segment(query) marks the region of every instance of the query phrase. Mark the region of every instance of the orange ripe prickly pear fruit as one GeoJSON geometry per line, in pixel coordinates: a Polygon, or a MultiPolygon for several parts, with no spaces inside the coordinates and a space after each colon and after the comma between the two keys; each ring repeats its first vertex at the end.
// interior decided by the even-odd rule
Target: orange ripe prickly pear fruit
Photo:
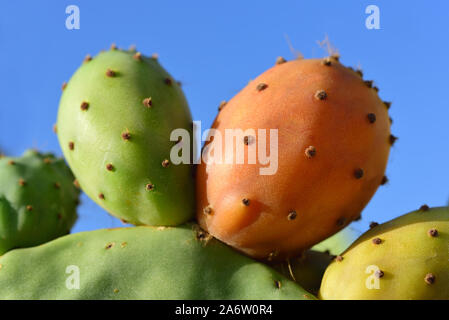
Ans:
{"type": "Polygon", "coordinates": [[[294,256],[335,233],[359,217],[362,210],[380,185],[387,181],[384,175],[391,145],[397,139],[390,133],[389,104],[379,99],[377,87],[373,87],[372,81],[364,81],[360,73],[342,65],[335,56],[322,59],[304,59],[278,63],[251,82],[221,109],[212,127],[223,139],[218,139],[215,133],[206,144],[202,160],[197,171],[197,217],[201,226],[218,239],[253,257],[269,260],[294,256]],[[272,155],[274,172],[262,174],[261,169],[269,167],[258,158],[253,164],[248,160],[256,154],[260,158],[260,150],[272,155]],[[244,149],[244,164],[238,163],[236,155],[231,162],[217,160],[221,151],[222,159],[226,159],[229,150],[235,151],[244,149]],[[226,145],[226,129],[241,129],[244,135],[235,138],[233,146],[226,145]],[[266,129],[266,145],[260,143],[263,137],[258,129],[266,129]],[[277,132],[277,149],[273,148],[276,141],[277,132]],[[208,153],[209,161],[203,161],[208,153]]]}

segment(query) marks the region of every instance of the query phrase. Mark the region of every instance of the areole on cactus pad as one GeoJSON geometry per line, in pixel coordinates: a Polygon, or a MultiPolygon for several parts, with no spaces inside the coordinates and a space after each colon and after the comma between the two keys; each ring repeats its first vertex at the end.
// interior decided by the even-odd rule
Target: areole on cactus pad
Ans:
{"type": "MultiPolygon", "coordinates": [[[[201,226],[215,237],[253,257],[271,260],[294,256],[335,233],[360,216],[362,210],[380,185],[386,183],[385,171],[390,149],[396,138],[390,132],[389,103],[381,100],[372,81],[363,80],[361,72],[343,66],[335,56],[322,59],[300,59],[288,62],[279,58],[276,65],[253,80],[241,91],[227,103],[223,103],[212,127],[224,136],[227,129],[255,130],[254,136],[246,135],[235,143],[235,149],[243,147],[246,159],[254,149],[270,152],[269,143],[260,145],[258,129],[277,129],[278,155],[277,171],[273,174],[261,174],[262,163],[250,164],[202,162],[197,169],[197,217],[201,226]]],[[[224,154],[229,146],[217,146],[216,138],[205,144],[205,153],[221,147],[224,154]]]]}
{"type": "Polygon", "coordinates": [[[103,52],[92,58],[88,56],[63,89],[57,121],[57,132],[63,152],[83,191],[98,204],[113,215],[129,223],[137,225],[175,225],[185,222],[194,216],[194,188],[191,164],[171,164],[170,153],[173,146],[179,143],[186,143],[190,145],[190,141],[170,141],[170,135],[174,129],[184,129],[192,133],[191,115],[185,97],[179,85],[160,65],[156,56],[149,58],[138,52],[121,50],[113,47],[109,51],[103,52]]]}

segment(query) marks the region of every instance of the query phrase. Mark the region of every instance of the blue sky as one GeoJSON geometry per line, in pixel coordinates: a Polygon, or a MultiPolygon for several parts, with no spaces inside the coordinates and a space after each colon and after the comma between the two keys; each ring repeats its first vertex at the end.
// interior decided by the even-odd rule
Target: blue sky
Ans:
{"type": "MultiPolygon", "coordinates": [[[[62,154],[52,128],[56,117],[62,82],[68,80],[87,53],[94,54],[115,42],[120,48],[134,44],[145,54],[159,53],[161,64],[176,78],[181,80],[195,120],[202,120],[203,130],[211,125],[220,101],[230,99],[251,79],[272,66],[277,56],[295,58],[287,41],[307,58],[324,56],[326,52],[316,44],[327,35],[341,55],[341,61],[350,66],[361,66],[367,79],[373,79],[379,88],[381,99],[392,101],[393,133],[400,138],[392,151],[387,171],[391,183],[379,190],[364,211],[363,220],[352,225],[363,232],[371,221],[382,222],[417,208],[424,203],[434,206],[446,205],[449,197],[449,97],[449,65],[447,56],[449,51],[449,2],[443,0],[427,1],[227,1],[57,1],[43,0],[39,1],[1,1],[0,6],[0,148],[8,154],[18,155],[30,147],[62,154]],[[365,8],[372,3],[380,8],[380,30],[368,30],[365,26],[365,8]],[[67,5],[77,5],[80,10],[80,30],[68,30],[65,25],[67,5]]],[[[79,210],[80,218],[73,231],[89,230],[122,225],[120,221],[108,215],[84,195],[79,210]]]]}

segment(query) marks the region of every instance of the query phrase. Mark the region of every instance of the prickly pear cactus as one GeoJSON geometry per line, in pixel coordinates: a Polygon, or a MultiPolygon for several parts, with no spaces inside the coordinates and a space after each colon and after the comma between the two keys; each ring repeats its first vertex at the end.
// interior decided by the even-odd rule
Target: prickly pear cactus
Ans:
{"type": "Polygon", "coordinates": [[[62,159],[57,159],[51,154],[42,154],[33,150],[25,152],[21,158],[1,157],[0,163],[0,255],[13,248],[20,248],[38,245],[68,233],[73,225],[77,217],[76,208],[78,204],[79,191],[73,184],[74,178],[70,170],[62,159]]]}
{"type": "Polygon", "coordinates": [[[205,143],[202,162],[197,169],[197,217],[201,226],[215,237],[253,257],[269,260],[295,256],[337,232],[359,217],[363,209],[380,185],[386,183],[387,179],[384,175],[391,146],[396,138],[391,134],[388,110],[390,103],[382,101],[373,82],[364,80],[361,71],[355,71],[342,65],[335,56],[323,59],[300,59],[288,62],[279,58],[276,65],[252,81],[240,92],[227,103],[223,103],[212,127],[221,135],[211,134],[211,142],[205,143]],[[235,144],[226,146],[226,130],[236,129],[231,137],[235,144]]]}
{"type": "Polygon", "coordinates": [[[349,226],[344,229],[312,247],[312,250],[320,252],[328,252],[333,255],[337,255],[341,253],[349,247],[362,233],[357,231],[350,226],[349,226]]]}
{"type": "Polygon", "coordinates": [[[419,210],[402,216],[386,223],[377,226],[373,224],[371,229],[363,235],[345,252],[336,258],[325,272],[320,291],[320,298],[325,299],[410,299],[414,300],[443,299],[449,299],[449,211],[447,207],[429,209],[426,205],[419,210]]]}
{"type": "Polygon", "coordinates": [[[326,269],[335,257],[327,252],[322,252],[311,250],[307,250],[301,255],[282,262],[277,262],[271,265],[273,268],[291,280],[299,284],[303,288],[309,292],[316,295],[319,291],[323,275],[326,269]]]}
{"type": "Polygon", "coordinates": [[[174,129],[184,129],[191,133],[191,115],[185,98],[181,89],[177,83],[161,66],[155,57],[149,58],[133,51],[122,51],[114,47],[109,51],[103,52],[92,59],[89,55],[64,88],[60,103],[57,125],[58,138],[63,152],[83,191],[98,204],[114,216],[136,225],[176,225],[186,221],[194,215],[194,188],[191,165],[171,163],[171,151],[175,144],[190,146],[191,141],[171,141],[170,135],[174,129]]]}
{"type": "Polygon", "coordinates": [[[150,227],[146,226],[84,232],[67,236],[35,248],[12,251],[0,258],[0,296],[4,299],[314,299],[312,295],[267,266],[256,262],[240,254],[209,236],[203,231],[190,225],[178,227],[150,227]]]}
{"type": "Polygon", "coordinates": [[[294,281],[306,290],[314,294],[318,294],[322,278],[326,269],[336,256],[344,251],[360,234],[349,226],[334,235],[314,246],[311,250],[307,250],[300,255],[281,261],[269,262],[270,265],[288,278],[294,281]]]}

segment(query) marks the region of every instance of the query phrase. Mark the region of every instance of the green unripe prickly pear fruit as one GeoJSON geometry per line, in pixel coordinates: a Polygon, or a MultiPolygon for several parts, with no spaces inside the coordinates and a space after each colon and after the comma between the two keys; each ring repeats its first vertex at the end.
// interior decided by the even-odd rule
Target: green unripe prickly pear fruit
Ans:
{"type": "Polygon", "coordinates": [[[25,152],[23,156],[18,158],[2,157],[0,161],[0,255],[13,248],[20,248],[38,245],[68,233],[73,225],[77,217],[76,210],[78,203],[79,191],[73,184],[74,178],[70,170],[62,159],[57,159],[51,154],[42,154],[33,150],[25,152]]]}
{"type": "Polygon", "coordinates": [[[320,298],[325,299],[365,299],[416,300],[449,299],[449,208],[445,207],[431,209],[427,206],[422,206],[420,210],[407,214],[381,225],[372,224],[372,228],[364,234],[348,249],[331,263],[325,273],[320,290],[320,298]]]}
{"type": "Polygon", "coordinates": [[[5,299],[194,299],[314,299],[314,297],[294,283],[267,266],[238,253],[194,226],[185,225],[178,227],[152,227],[146,226],[99,230],[69,235],[35,248],[14,250],[0,258],[0,297],[5,299]]]}
{"type": "Polygon", "coordinates": [[[116,217],[136,225],[157,225],[172,226],[185,222],[194,216],[194,187],[191,164],[176,164],[171,161],[171,149],[176,145],[191,146],[193,141],[171,141],[171,132],[176,129],[185,129],[192,136],[192,119],[185,97],[179,85],[161,66],[155,57],[151,58],[146,57],[137,52],[119,50],[114,47],[109,51],[100,53],[95,57],[86,59],[82,66],[77,70],[64,88],[60,103],[57,125],[58,138],[63,152],[83,191],[103,208],[116,217]]]}

